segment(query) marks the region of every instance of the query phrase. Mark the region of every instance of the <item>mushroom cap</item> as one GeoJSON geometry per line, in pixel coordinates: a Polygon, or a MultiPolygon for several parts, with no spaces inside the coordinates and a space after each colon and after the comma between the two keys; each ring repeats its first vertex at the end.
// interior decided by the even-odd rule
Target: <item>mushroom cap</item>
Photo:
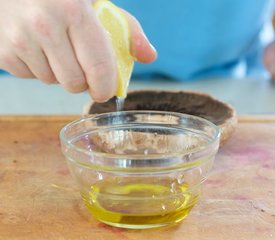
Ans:
{"type": "MultiPolygon", "coordinates": [[[[207,94],[198,92],[182,91],[163,91],[143,90],[135,91],[129,92],[125,101],[123,110],[149,110],[166,111],[177,112],[201,117],[210,121],[220,127],[221,131],[221,145],[223,145],[231,136],[237,124],[237,115],[235,109],[228,104],[214,98],[207,94]]],[[[91,101],[84,106],[83,113],[85,115],[96,114],[116,111],[116,99],[115,97],[104,103],[98,103],[91,101]]]]}

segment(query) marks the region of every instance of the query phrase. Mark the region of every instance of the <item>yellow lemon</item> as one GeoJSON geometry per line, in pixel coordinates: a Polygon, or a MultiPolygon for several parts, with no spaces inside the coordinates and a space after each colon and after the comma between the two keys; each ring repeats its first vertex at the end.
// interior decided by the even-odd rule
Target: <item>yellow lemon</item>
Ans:
{"type": "Polygon", "coordinates": [[[111,2],[107,0],[98,0],[93,6],[98,17],[105,30],[106,30],[111,39],[113,48],[115,52],[117,64],[118,74],[118,86],[116,94],[117,97],[126,98],[127,94],[128,85],[130,80],[133,69],[134,63],[134,58],[130,52],[130,40],[131,38],[130,33],[130,29],[126,17],[122,11],[115,5],[111,2]]]}

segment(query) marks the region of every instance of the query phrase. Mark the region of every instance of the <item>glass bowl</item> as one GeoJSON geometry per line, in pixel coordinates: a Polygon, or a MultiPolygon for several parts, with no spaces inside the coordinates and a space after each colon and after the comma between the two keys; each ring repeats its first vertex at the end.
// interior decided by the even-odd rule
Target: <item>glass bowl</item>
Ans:
{"type": "Polygon", "coordinates": [[[87,207],[92,215],[101,222],[118,227],[140,229],[158,227],[176,223],[184,219],[198,200],[201,190],[201,186],[207,177],[212,165],[219,146],[220,131],[218,127],[210,122],[201,118],[184,114],[169,112],[147,111],[130,111],[128,112],[120,112],[108,113],[84,117],[65,126],[61,131],[60,136],[63,153],[66,157],[69,168],[79,187],[81,195],[87,207]]]}

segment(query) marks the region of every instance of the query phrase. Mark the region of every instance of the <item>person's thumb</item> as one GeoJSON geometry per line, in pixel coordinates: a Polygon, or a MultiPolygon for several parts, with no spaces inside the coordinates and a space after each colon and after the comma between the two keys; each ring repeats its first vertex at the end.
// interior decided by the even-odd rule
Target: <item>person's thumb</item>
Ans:
{"type": "Polygon", "coordinates": [[[138,61],[142,63],[149,63],[154,61],[157,57],[157,51],[149,41],[146,36],[138,20],[126,11],[122,9],[122,10],[125,14],[128,20],[129,25],[131,33],[131,52],[134,58],[138,61]]]}

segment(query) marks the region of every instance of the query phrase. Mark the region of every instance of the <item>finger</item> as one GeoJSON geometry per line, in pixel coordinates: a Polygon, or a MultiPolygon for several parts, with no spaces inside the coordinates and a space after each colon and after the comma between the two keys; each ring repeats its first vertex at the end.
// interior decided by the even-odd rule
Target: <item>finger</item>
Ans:
{"type": "Polygon", "coordinates": [[[25,63],[14,54],[8,54],[0,53],[0,69],[2,69],[8,72],[17,77],[24,78],[35,78],[34,74],[31,71],[25,63]]]}
{"type": "Polygon", "coordinates": [[[77,58],[85,74],[89,87],[89,91],[94,100],[98,102],[103,102],[114,96],[117,88],[117,73],[114,50],[113,51],[112,46],[107,34],[101,26],[91,7],[86,9],[87,12],[80,22],[72,24],[69,28],[69,36],[74,47],[77,58]]]}
{"type": "Polygon", "coordinates": [[[35,52],[35,56],[27,59],[25,61],[26,63],[37,78],[38,79],[47,84],[55,84],[59,83],[52,70],[49,63],[47,58],[43,50],[41,49],[37,49],[35,52]]]}
{"type": "Polygon", "coordinates": [[[15,27],[9,31],[9,40],[8,44],[10,49],[12,49],[14,53],[28,68],[31,71],[35,78],[39,79],[48,84],[52,83],[56,83],[57,81],[56,79],[42,50],[32,36],[32,31],[31,33],[26,30],[25,31],[21,30],[27,28],[23,25],[18,25],[20,26],[15,27]]]}
{"type": "Polygon", "coordinates": [[[272,78],[275,82],[275,42],[272,42],[265,50],[264,54],[263,61],[266,67],[271,74],[272,76],[272,78]]]}
{"type": "Polygon", "coordinates": [[[149,41],[146,36],[140,24],[137,19],[130,14],[124,10],[122,8],[122,10],[125,14],[128,20],[129,26],[131,30],[131,51],[136,60],[142,63],[149,63],[154,61],[157,57],[157,51],[149,41]]]}
{"type": "Polygon", "coordinates": [[[36,78],[41,80],[42,81],[47,84],[50,84],[57,83],[57,80],[51,69],[51,68],[45,55],[41,48],[39,48],[37,44],[34,43],[29,40],[30,41],[26,41],[26,43],[23,48],[17,48],[15,45],[14,48],[16,54],[28,67],[33,74],[34,74],[36,78]]]}
{"type": "Polygon", "coordinates": [[[57,81],[63,85],[65,89],[73,93],[81,92],[86,90],[88,86],[87,86],[84,74],[76,58],[74,50],[69,40],[68,36],[66,32],[62,30],[58,31],[55,29],[57,31],[52,33],[51,39],[44,38],[40,39],[42,46],[44,52],[48,61],[50,67],[57,81]]]}

